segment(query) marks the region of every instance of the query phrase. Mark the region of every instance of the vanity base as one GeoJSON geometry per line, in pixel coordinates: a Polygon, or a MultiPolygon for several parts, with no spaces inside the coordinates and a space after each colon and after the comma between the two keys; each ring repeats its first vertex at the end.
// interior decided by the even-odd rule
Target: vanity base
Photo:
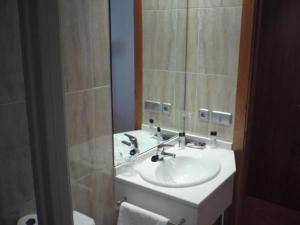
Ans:
{"type": "MultiPolygon", "coordinates": [[[[180,199],[176,199],[155,191],[146,189],[124,181],[116,177],[115,186],[116,201],[126,197],[128,202],[145,209],[169,218],[174,223],[178,223],[183,217],[186,221],[183,225],[212,225],[230,205],[232,201],[232,194],[234,181],[233,176],[231,176],[205,199],[198,205],[191,204],[180,199]]],[[[184,188],[180,188],[184,191],[189,191],[184,188]]]]}

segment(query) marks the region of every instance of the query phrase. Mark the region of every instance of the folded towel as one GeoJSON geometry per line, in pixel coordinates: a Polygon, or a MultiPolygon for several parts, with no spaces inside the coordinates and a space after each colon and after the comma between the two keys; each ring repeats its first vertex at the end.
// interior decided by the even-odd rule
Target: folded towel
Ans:
{"type": "Polygon", "coordinates": [[[164,217],[149,211],[133,205],[126,202],[123,202],[120,207],[118,221],[117,225],[167,225],[169,221],[168,219],[164,217]]]}

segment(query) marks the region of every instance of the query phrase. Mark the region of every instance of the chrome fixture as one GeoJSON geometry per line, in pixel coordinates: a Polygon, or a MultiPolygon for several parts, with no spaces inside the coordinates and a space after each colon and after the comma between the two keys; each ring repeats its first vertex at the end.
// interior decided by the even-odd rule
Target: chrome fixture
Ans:
{"type": "MultiPolygon", "coordinates": [[[[131,144],[131,146],[132,144],[134,148],[130,151],[130,155],[134,155],[138,153],[140,153],[138,146],[138,142],[137,138],[133,136],[128,134],[123,134],[127,137],[128,137],[131,144]]],[[[126,144],[123,142],[122,142],[122,143],[126,144]]]]}
{"type": "Polygon", "coordinates": [[[174,147],[174,145],[168,144],[160,144],[159,146],[158,144],[156,155],[152,156],[151,159],[152,162],[163,161],[165,157],[171,157],[176,158],[176,154],[172,153],[169,153],[165,151],[165,147],[174,147]]]}

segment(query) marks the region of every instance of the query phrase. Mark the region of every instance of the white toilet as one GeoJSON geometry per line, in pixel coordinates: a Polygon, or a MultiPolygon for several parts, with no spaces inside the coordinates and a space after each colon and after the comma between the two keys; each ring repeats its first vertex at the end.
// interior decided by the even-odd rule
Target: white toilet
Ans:
{"type": "MultiPolygon", "coordinates": [[[[95,225],[95,221],[91,218],[79,212],[75,211],[73,211],[74,225],[95,225]]],[[[37,219],[37,215],[35,214],[30,214],[22,217],[18,220],[17,225],[38,225],[37,219]]]]}

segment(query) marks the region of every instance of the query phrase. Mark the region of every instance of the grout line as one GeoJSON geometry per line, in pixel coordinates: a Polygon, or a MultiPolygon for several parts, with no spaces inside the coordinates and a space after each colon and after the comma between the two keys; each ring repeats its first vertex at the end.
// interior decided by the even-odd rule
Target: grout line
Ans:
{"type": "Polygon", "coordinates": [[[142,70],[147,71],[163,72],[178,73],[186,74],[185,73],[187,72],[183,71],[170,70],[166,70],[154,69],[149,69],[145,68],[142,70]]]}
{"type": "Polygon", "coordinates": [[[187,11],[185,10],[200,9],[220,9],[237,8],[242,8],[242,5],[236,5],[232,6],[215,6],[199,7],[195,7],[183,8],[179,8],[163,9],[144,9],[142,10],[146,12],[149,11],[176,11],[183,10],[187,11]]]}
{"type": "Polygon", "coordinates": [[[15,104],[19,104],[26,103],[26,101],[24,100],[18,100],[20,101],[15,101],[7,103],[0,103],[0,106],[6,106],[15,104]]]}
{"type": "Polygon", "coordinates": [[[187,75],[188,77],[190,73],[190,75],[194,75],[209,76],[216,76],[221,77],[234,78],[235,80],[235,76],[232,74],[233,75],[227,74],[217,74],[203,73],[189,72],[187,72],[187,75]]]}
{"type": "Polygon", "coordinates": [[[163,72],[176,73],[182,74],[186,74],[188,76],[189,74],[194,75],[212,76],[218,76],[233,77],[233,75],[225,74],[218,74],[198,72],[192,72],[186,71],[188,72],[180,71],[167,70],[151,69],[142,69],[145,71],[163,72]]]}
{"type": "Polygon", "coordinates": [[[105,88],[109,88],[112,86],[110,85],[105,85],[97,87],[96,87],[85,89],[73,91],[65,92],[65,95],[69,95],[81,93],[87,92],[100,89],[105,88]]]}

